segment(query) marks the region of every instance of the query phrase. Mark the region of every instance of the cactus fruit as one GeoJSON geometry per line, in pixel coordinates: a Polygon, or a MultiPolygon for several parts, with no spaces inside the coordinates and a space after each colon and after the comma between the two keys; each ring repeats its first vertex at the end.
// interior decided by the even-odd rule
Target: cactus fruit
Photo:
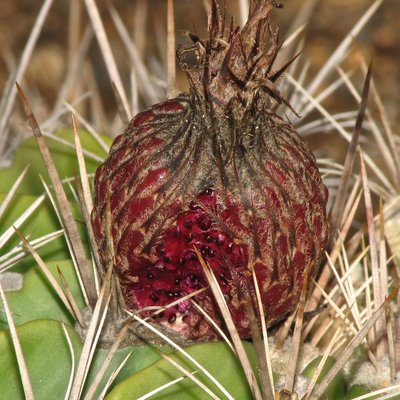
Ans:
{"type": "MultiPolygon", "coordinates": [[[[95,180],[95,202],[91,220],[103,263],[108,259],[106,221],[109,197],[111,221],[111,234],[115,251],[114,266],[127,309],[148,316],[154,311],[154,306],[164,306],[208,285],[194,249],[198,249],[215,274],[239,334],[243,339],[251,336],[246,304],[249,299],[256,305],[253,273],[257,279],[268,327],[286,317],[298,303],[304,278],[313,276],[324,252],[328,234],[326,212],[327,190],[321,179],[314,157],[293,126],[274,112],[274,104],[290,107],[277,89],[277,81],[290,63],[275,71],[273,65],[279,51],[278,32],[270,25],[270,14],[276,3],[262,0],[256,2],[247,22],[241,30],[233,25],[226,29],[217,1],[213,1],[208,24],[209,37],[206,41],[190,34],[194,46],[178,51],[180,65],[186,71],[191,91],[156,105],[134,117],[123,134],[115,139],[107,159],[97,170],[95,180]],[[186,53],[194,51],[197,58],[195,65],[189,67],[185,62],[186,53]]],[[[187,342],[206,341],[219,339],[216,330],[187,298],[154,317],[153,322],[168,331],[177,333],[187,342]]],[[[194,300],[222,327],[222,321],[210,289],[193,296],[194,300]]]]}

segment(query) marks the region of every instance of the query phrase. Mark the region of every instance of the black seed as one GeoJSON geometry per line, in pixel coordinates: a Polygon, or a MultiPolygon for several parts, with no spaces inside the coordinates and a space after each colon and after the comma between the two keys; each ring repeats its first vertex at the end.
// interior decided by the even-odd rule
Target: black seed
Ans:
{"type": "Polygon", "coordinates": [[[193,222],[190,220],[185,221],[185,224],[184,224],[187,229],[191,229],[193,226],[193,222]]]}
{"type": "Polygon", "coordinates": [[[159,299],[159,298],[155,293],[151,293],[150,298],[151,298],[153,302],[157,302],[159,299]]]}
{"type": "Polygon", "coordinates": [[[211,226],[211,222],[210,220],[206,220],[202,222],[200,226],[201,229],[204,230],[208,230],[211,226]]]}
{"type": "Polygon", "coordinates": [[[174,292],[170,291],[169,291],[167,292],[166,293],[167,297],[171,298],[174,297],[174,292]]]}
{"type": "Polygon", "coordinates": [[[209,196],[213,195],[214,191],[212,190],[214,189],[208,188],[205,190],[205,194],[209,195],[209,196]]]}
{"type": "Polygon", "coordinates": [[[166,263],[170,263],[171,262],[171,258],[167,256],[165,256],[164,258],[163,256],[163,261],[166,263]]]}
{"type": "Polygon", "coordinates": [[[174,298],[175,297],[179,297],[181,294],[182,293],[178,290],[174,290],[176,291],[171,292],[174,298]]]}
{"type": "Polygon", "coordinates": [[[190,281],[194,283],[197,283],[198,281],[198,276],[194,274],[190,274],[189,277],[190,281]]]}
{"type": "Polygon", "coordinates": [[[213,238],[211,234],[207,233],[205,235],[205,241],[209,243],[213,241],[213,238]]]}
{"type": "Polygon", "coordinates": [[[153,274],[154,273],[149,272],[147,275],[147,277],[150,281],[151,280],[155,278],[153,274]]]}
{"type": "Polygon", "coordinates": [[[175,282],[174,280],[175,285],[179,285],[181,281],[181,279],[182,278],[179,277],[175,278],[175,282]]]}
{"type": "Polygon", "coordinates": [[[176,319],[176,314],[174,313],[170,315],[168,319],[169,324],[170,323],[173,323],[176,319]]]}
{"type": "Polygon", "coordinates": [[[202,246],[201,249],[201,254],[205,257],[213,257],[215,256],[215,252],[213,251],[211,247],[207,246],[202,246]]]}
{"type": "Polygon", "coordinates": [[[159,313],[158,312],[158,317],[161,318],[165,317],[164,316],[164,311],[163,311],[159,313]]]}
{"type": "Polygon", "coordinates": [[[193,201],[189,204],[189,208],[192,210],[196,210],[200,209],[200,206],[194,201],[193,201]]]}
{"type": "Polygon", "coordinates": [[[194,234],[190,233],[186,235],[184,239],[186,243],[187,241],[188,243],[192,241],[193,239],[193,235],[194,234]]]}
{"type": "Polygon", "coordinates": [[[200,219],[198,223],[199,227],[203,230],[208,230],[211,226],[211,220],[208,216],[204,216],[204,217],[200,219]]]}

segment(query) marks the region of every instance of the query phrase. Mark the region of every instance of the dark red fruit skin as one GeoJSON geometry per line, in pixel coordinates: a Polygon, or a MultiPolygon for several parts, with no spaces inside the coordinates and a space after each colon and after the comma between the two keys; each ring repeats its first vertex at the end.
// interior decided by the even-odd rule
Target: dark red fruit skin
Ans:
{"type": "MultiPolygon", "coordinates": [[[[322,181],[313,155],[291,125],[271,111],[271,86],[264,90],[262,85],[250,92],[245,88],[237,94],[231,81],[227,86],[229,90],[216,100],[222,80],[211,82],[209,93],[203,93],[197,84],[199,73],[204,74],[204,64],[199,70],[188,72],[192,85],[190,93],[155,105],[133,118],[123,135],[116,138],[105,161],[97,170],[94,183],[94,205],[92,221],[101,259],[105,264],[107,259],[106,216],[108,195],[110,200],[112,235],[115,252],[114,264],[127,309],[145,316],[151,315],[156,306],[165,306],[208,285],[194,250],[199,250],[215,274],[240,336],[247,339],[251,336],[246,304],[250,300],[257,307],[253,277],[255,272],[268,327],[286,317],[296,307],[305,276],[312,277],[323,255],[328,233],[326,213],[327,190],[322,181]]],[[[188,298],[153,318],[153,322],[171,332],[178,333],[186,342],[216,340],[219,336],[215,328],[206,320],[188,298]]],[[[207,289],[192,298],[223,329],[223,324],[211,291],[207,289]]],[[[245,75],[238,60],[230,72],[245,75]]],[[[216,55],[208,64],[220,58],[216,47],[216,55]]],[[[267,11],[261,8],[263,19],[267,11]]],[[[241,50],[235,45],[233,52],[241,50]]],[[[244,36],[242,47],[247,45],[244,36]]]]}

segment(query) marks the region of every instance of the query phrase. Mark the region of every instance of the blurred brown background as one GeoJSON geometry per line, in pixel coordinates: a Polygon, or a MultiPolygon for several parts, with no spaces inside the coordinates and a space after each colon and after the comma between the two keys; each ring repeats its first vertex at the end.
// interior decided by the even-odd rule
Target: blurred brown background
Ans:
{"type": "MultiPolygon", "coordinates": [[[[399,29],[400,13],[400,0],[385,0],[355,42],[353,54],[345,64],[346,68],[351,67],[351,63],[358,65],[358,49],[366,59],[373,57],[374,78],[385,105],[394,129],[398,130],[400,119],[400,37],[399,29]]],[[[71,42],[71,27],[68,20],[71,2],[81,0],[55,0],[46,21],[44,28],[30,63],[25,80],[51,103],[55,98],[65,76],[65,71],[69,56],[68,49],[71,42]]],[[[145,60],[150,64],[155,58],[165,60],[165,50],[166,0],[117,0],[109,2],[97,1],[109,36],[118,65],[122,74],[127,67],[127,60],[122,49],[122,45],[108,11],[109,4],[114,7],[134,36],[141,36],[141,41],[138,46],[145,60]],[[147,14],[136,15],[137,6],[139,2],[147,3],[147,14]]],[[[310,76],[315,73],[371,4],[373,0],[320,0],[317,4],[308,26],[306,45],[304,49],[304,56],[311,61],[310,76]]],[[[42,2],[37,0],[1,0],[0,11],[0,47],[2,54],[0,61],[0,90],[2,91],[11,70],[15,68],[42,2]]],[[[175,0],[175,8],[177,39],[178,44],[183,41],[179,30],[193,30],[193,24],[200,33],[204,32],[206,14],[203,0],[175,0]]],[[[106,103],[110,99],[110,107],[115,110],[113,98],[100,53],[94,38],[90,50],[97,79],[98,89],[106,103]]],[[[292,0],[286,0],[284,9],[275,11],[276,20],[281,26],[282,38],[304,2],[292,0]]],[[[88,17],[82,0],[81,5],[81,17],[72,28],[79,37],[88,23],[88,17]]],[[[238,13],[237,1],[227,0],[229,13],[238,13]]],[[[335,103],[344,101],[339,95],[330,100],[329,105],[335,107],[335,103]]]]}

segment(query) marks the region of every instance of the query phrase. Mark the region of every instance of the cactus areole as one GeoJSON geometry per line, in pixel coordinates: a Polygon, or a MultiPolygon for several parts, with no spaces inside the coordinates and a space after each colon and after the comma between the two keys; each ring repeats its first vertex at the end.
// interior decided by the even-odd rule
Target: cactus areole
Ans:
{"type": "Polygon", "coordinates": [[[225,26],[217,1],[213,1],[209,18],[209,36],[206,41],[190,34],[193,45],[178,52],[181,67],[186,71],[191,90],[156,105],[134,117],[123,134],[115,139],[107,159],[97,170],[94,184],[95,198],[92,221],[101,259],[105,264],[109,257],[107,236],[111,235],[114,249],[114,269],[127,309],[144,317],[151,315],[156,308],[177,302],[149,320],[164,331],[180,337],[187,342],[218,340],[219,336],[215,328],[193,304],[192,299],[224,330],[224,324],[196,253],[196,247],[214,273],[240,336],[249,339],[251,333],[246,302],[251,301],[257,311],[258,307],[253,274],[256,278],[268,327],[285,318],[298,303],[304,279],[314,274],[323,254],[328,232],[326,214],[327,190],[322,182],[314,157],[292,125],[272,111],[275,104],[290,107],[277,90],[276,83],[287,66],[274,70],[273,65],[279,51],[277,30],[270,26],[270,14],[276,2],[258,0],[244,28],[225,26]],[[184,62],[187,52],[194,52],[197,58],[196,66],[189,66],[184,62]],[[106,228],[107,209],[111,219],[110,234],[106,228]],[[202,288],[208,288],[190,298],[186,297],[202,288]]]}

